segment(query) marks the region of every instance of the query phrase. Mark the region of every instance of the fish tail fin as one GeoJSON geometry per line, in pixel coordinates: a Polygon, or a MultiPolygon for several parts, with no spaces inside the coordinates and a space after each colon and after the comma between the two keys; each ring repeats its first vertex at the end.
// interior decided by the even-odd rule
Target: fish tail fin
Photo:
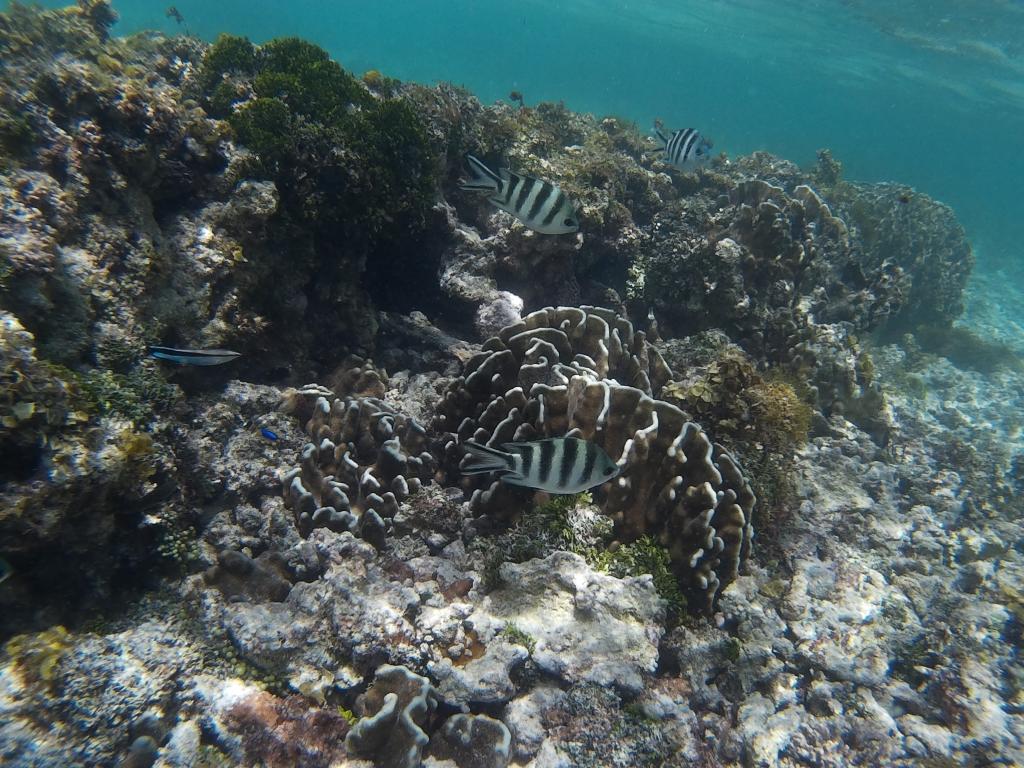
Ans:
{"type": "Polygon", "coordinates": [[[467,162],[473,174],[473,178],[459,185],[464,190],[489,191],[500,191],[502,187],[502,183],[500,177],[496,174],[477,158],[471,155],[467,155],[467,162]]]}
{"type": "Polygon", "coordinates": [[[470,441],[466,441],[463,446],[467,449],[467,453],[460,467],[460,471],[465,475],[481,474],[496,471],[509,471],[511,467],[511,456],[504,452],[470,441]]]}

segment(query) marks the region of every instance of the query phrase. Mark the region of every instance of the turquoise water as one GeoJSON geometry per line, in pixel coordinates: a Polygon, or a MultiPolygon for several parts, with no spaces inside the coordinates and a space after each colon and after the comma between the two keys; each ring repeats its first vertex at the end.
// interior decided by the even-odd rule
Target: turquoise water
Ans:
{"type": "MultiPolygon", "coordinates": [[[[802,164],[812,163],[816,149],[829,146],[851,179],[903,181],[953,206],[967,228],[983,269],[997,266],[1020,273],[1024,236],[1020,189],[1024,171],[1024,3],[1017,1],[934,2],[873,0],[763,1],[755,0],[566,0],[555,2],[478,0],[359,2],[348,0],[221,0],[217,3],[177,0],[187,30],[209,40],[225,30],[261,41],[280,35],[301,35],[324,46],[345,66],[357,72],[375,68],[388,75],[421,82],[446,80],[465,85],[487,103],[521,90],[528,102],[560,99],[573,109],[630,117],[646,128],[656,116],[672,127],[696,126],[715,139],[716,149],[735,154],[764,149],[802,164]]],[[[121,16],[119,33],[155,28],[170,32],[183,28],[165,15],[166,2],[123,0],[114,4],[121,16]]]]}

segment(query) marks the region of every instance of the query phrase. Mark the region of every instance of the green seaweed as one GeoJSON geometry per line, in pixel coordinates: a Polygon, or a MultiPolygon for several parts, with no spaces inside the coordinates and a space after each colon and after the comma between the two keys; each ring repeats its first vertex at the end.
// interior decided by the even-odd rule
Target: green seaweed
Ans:
{"type": "Polygon", "coordinates": [[[258,154],[266,167],[273,168],[280,162],[286,160],[295,149],[291,126],[291,114],[286,104],[279,99],[270,97],[261,97],[246,103],[230,116],[229,121],[238,140],[258,154]]]}
{"type": "Polygon", "coordinates": [[[222,33],[207,51],[204,57],[199,77],[205,89],[212,89],[228,74],[250,74],[256,70],[256,49],[247,38],[222,33]]]}
{"type": "Polygon", "coordinates": [[[595,559],[592,565],[620,578],[648,574],[652,576],[655,588],[661,598],[666,601],[668,625],[674,626],[679,623],[687,608],[687,601],[671,568],[671,560],[669,552],[650,537],[645,536],[635,541],[601,553],[595,559]]]}
{"type": "Polygon", "coordinates": [[[742,643],[737,637],[729,637],[725,643],[724,651],[726,659],[731,662],[735,663],[740,657],[742,649],[742,643]]]}
{"type": "Polygon", "coordinates": [[[55,683],[61,660],[71,646],[69,633],[63,626],[57,625],[40,632],[18,635],[10,639],[4,646],[4,652],[20,670],[27,680],[32,683],[40,683],[48,687],[55,683]]]}
{"type": "Polygon", "coordinates": [[[330,58],[323,49],[299,38],[283,38],[270,41],[238,64],[238,41],[206,56],[212,72],[229,66],[251,72],[254,99],[239,105],[239,89],[217,78],[207,78],[209,108],[226,116],[238,141],[254,152],[261,167],[279,186],[290,217],[332,229],[339,227],[379,236],[398,216],[409,215],[412,225],[422,220],[434,196],[435,165],[425,128],[416,111],[401,98],[374,99],[365,86],[330,58]]]}
{"type": "Polygon", "coordinates": [[[155,414],[168,411],[180,395],[176,386],[167,382],[155,369],[145,366],[139,366],[124,374],[101,368],[78,372],[56,364],[50,364],[52,372],[70,385],[72,406],[88,416],[118,415],[138,425],[143,425],[152,419],[155,414]]]}
{"type": "Polygon", "coordinates": [[[536,640],[531,635],[520,628],[512,622],[506,622],[500,633],[511,643],[521,645],[526,648],[530,656],[534,653],[536,646],[536,640]]]}

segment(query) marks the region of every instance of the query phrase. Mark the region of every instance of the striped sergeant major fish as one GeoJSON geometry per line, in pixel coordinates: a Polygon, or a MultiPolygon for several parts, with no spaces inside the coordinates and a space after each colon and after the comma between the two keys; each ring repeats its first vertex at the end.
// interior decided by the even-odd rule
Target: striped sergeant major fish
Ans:
{"type": "Polygon", "coordinates": [[[594,443],[576,438],[553,438],[527,442],[504,443],[500,450],[469,441],[464,443],[468,452],[461,468],[463,475],[475,475],[494,471],[502,473],[499,479],[508,484],[536,489],[555,494],[575,494],[611,480],[621,472],[621,468],[604,450],[594,443]]]}
{"type": "Polygon", "coordinates": [[[227,350],[192,350],[158,346],[149,346],[149,353],[152,357],[176,363],[182,365],[207,366],[218,365],[229,362],[239,357],[241,353],[227,350]]]}
{"type": "Polygon", "coordinates": [[[664,161],[682,170],[693,170],[707,162],[710,158],[710,151],[713,145],[711,141],[692,128],[681,129],[672,133],[667,139],[659,127],[655,127],[655,132],[665,154],[664,161]]]}
{"type": "Polygon", "coordinates": [[[507,169],[501,169],[497,175],[474,156],[468,154],[467,159],[474,178],[460,185],[463,190],[486,191],[492,193],[488,200],[497,207],[509,213],[531,229],[543,234],[566,234],[578,231],[579,223],[575,205],[558,186],[548,181],[514,173],[507,169]]]}

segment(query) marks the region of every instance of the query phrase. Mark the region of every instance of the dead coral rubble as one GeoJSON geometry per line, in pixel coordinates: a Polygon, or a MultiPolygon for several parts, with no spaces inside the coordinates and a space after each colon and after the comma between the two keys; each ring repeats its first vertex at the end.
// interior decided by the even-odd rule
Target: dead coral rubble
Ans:
{"type": "MultiPolygon", "coordinates": [[[[709,610],[719,589],[732,580],[749,549],[755,498],[742,471],[730,455],[712,442],[698,425],[688,421],[679,409],[653,397],[670,374],[660,355],[629,322],[604,309],[564,308],[538,310],[487,342],[446,395],[435,424],[448,471],[456,473],[463,441],[470,439],[497,447],[507,442],[551,436],[577,436],[596,442],[624,467],[620,476],[607,485],[602,510],[614,520],[616,541],[630,542],[648,534],[669,550],[676,575],[694,608],[709,610]]],[[[479,512],[509,517],[522,506],[523,493],[495,481],[488,489],[475,489],[470,507],[479,512]]]]}

